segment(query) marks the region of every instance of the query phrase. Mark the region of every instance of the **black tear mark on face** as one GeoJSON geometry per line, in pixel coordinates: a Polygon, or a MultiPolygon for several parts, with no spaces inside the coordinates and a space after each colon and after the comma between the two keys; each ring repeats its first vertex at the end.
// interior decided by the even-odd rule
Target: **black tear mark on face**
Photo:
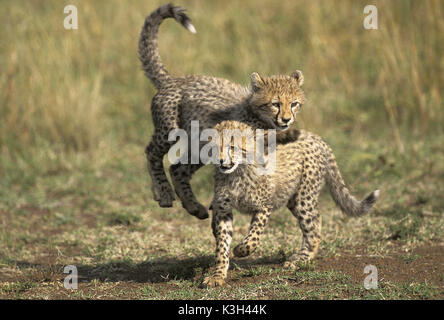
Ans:
{"type": "Polygon", "coordinates": [[[277,114],[276,113],[275,123],[278,124],[278,122],[279,116],[281,111],[279,107],[277,114]]]}

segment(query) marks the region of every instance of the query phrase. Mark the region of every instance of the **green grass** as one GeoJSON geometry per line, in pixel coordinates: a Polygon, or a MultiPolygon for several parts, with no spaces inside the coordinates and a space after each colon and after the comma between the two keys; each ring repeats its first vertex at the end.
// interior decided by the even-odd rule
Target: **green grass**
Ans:
{"type": "Polygon", "coordinates": [[[388,282],[382,284],[378,290],[370,290],[365,294],[364,298],[370,300],[377,300],[400,299],[404,300],[409,299],[429,299],[437,295],[440,291],[436,286],[426,283],[395,284],[388,282]]]}
{"type": "Polygon", "coordinates": [[[22,293],[29,289],[37,286],[38,284],[33,282],[27,281],[23,282],[7,283],[0,288],[0,294],[4,294],[14,296],[17,298],[20,298],[22,293]]]}

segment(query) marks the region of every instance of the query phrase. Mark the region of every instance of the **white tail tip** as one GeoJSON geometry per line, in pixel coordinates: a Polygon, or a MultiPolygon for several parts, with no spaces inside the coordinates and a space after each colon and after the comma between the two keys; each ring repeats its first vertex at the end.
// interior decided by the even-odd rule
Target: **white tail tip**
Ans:
{"type": "Polygon", "coordinates": [[[196,32],[196,30],[194,26],[190,23],[189,23],[186,25],[187,31],[188,29],[191,33],[195,34],[196,32]]]}
{"type": "Polygon", "coordinates": [[[379,189],[374,191],[374,195],[376,199],[378,198],[380,194],[380,190],[379,189]]]}

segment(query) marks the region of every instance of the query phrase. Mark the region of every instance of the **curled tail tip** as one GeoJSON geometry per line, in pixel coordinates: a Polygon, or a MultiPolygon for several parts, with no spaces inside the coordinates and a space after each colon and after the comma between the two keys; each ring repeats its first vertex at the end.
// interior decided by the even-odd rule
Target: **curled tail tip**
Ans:
{"type": "Polygon", "coordinates": [[[376,202],[380,195],[380,190],[378,189],[374,191],[365,199],[366,201],[367,202],[373,204],[376,202]]]}
{"type": "Polygon", "coordinates": [[[361,204],[362,210],[362,214],[364,214],[370,211],[378,199],[380,195],[380,190],[378,189],[374,191],[362,201],[362,206],[361,204]]]}
{"type": "Polygon", "coordinates": [[[184,8],[169,3],[159,7],[146,17],[140,34],[139,43],[139,57],[146,75],[154,84],[156,88],[160,87],[169,79],[169,75],[161,60],[157,43],[159,27],[165,19],[172,18],[179,23],[185,28],[192,33],[196,33],[196,28],[192,25],[191,20],[187,15],[184,8]]]}
{"type": "Polygon", "coordinates": [[[196,30],[194,26],[195,25],[193,25],[189,22],[185,24],[185,28],[189,31],[194,34],[196,34],[197,31],[196,30]]]}
{"type": "Polygon", "coordinates": [[[380,194],[380,190],[378,189],[374,191],[373,194],[376,199],[374,200],[377,200],[379,198],[380,194]]]}
{"type": "Polygon", "coordinates": [[[194,34],[196,33],[196,30],[194,26],[191,22],[191,20],[185,12],[186,11],[184,8],[177,6],[172,5],[170,2],[169,7],[175,20],[177,21],[181,24],[189,31],[194,34]]]}

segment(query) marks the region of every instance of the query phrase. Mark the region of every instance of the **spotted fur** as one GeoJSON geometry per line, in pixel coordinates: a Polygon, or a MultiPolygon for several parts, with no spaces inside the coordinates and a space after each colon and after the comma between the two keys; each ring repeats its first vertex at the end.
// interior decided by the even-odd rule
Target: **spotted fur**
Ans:
{"type": "MultiPolygon", "coordinates": [[[[234,150],[241,149],[245,153],[254,151],[245,147],[245,140],[230,140],[225,153],[220,149],[221,166],[215,168],[215,194],[212,203],[213,216],[212,228],[216,241],[216,265],[214,271],[203,281],[206,286],[222,285],[226,278],[229,265],[229,251],[232,235],[232,209],[251,214],[252,218],[247,236],[232,250],[236,257],[245,257],[255,251],[270,215],[273,211],[286,206],[298,220],[303,236],[301,249],[287,260],[283,266],[290,268],[295,267],[298,261],[308,261],[316,255],[321,238],[321,216],[318,210],[318,195],[326,182],[335,201],[343,212],[352,216],[363,215],[369,211],[379,196],[379,190],[374,191],[362,201],[356,200],[349,192],[341,176],[331,148],[318,136],[307,131],[293,128],[276,134],[276,167],[266,175],[258,173],[264,165],[257,162],[249,164],[240,161],[243,154],[234,150]],[[231,169],[234,165],[236,170],[231,169]]],[[[225,121],[216,126],[222,138],[225,129],[252,130],[247,124],[235,121],[225,121]]]]}
{"type": "Polygon", "coordinates": [[[180,76],[171,76],[161,61],[157,46],[159,26],[165,18],[173,18],[190,31],[195,32],[195,28],[182,8],[168,4],[157,9],[146,18],[139,40],[139,55],[145,73],[158,90],[151,103],[151,110],[155,131],[151,141],[146,148],[148,167],[152,182],[152,191],[155,199],[161,207],[171,207],[175,198],[174,192],[179,196],[184,208],[191,214],[201,219],[209,217],[206,208],[197,201],[190,185],[191,176],[204,164],[174,164],[169,169],[174,187],[174,191],[167,178],[163,164],[163,158],[175,141],[168,141],[168,136],[171,131],[180,128],[187,131],[190,138],[191,120],[199,120],[200,130],[213,127],[223,120],[237,120],[258,128],[276,128],[284,131],[295,121],[295,117],[305,100],[301,86],[303,82],[302,72],[297,71],[287,76],[281,75],[262,78],[258,73],[251,74],[251,87],[245,87],[221,78],[194,75],[180,76]]]}

